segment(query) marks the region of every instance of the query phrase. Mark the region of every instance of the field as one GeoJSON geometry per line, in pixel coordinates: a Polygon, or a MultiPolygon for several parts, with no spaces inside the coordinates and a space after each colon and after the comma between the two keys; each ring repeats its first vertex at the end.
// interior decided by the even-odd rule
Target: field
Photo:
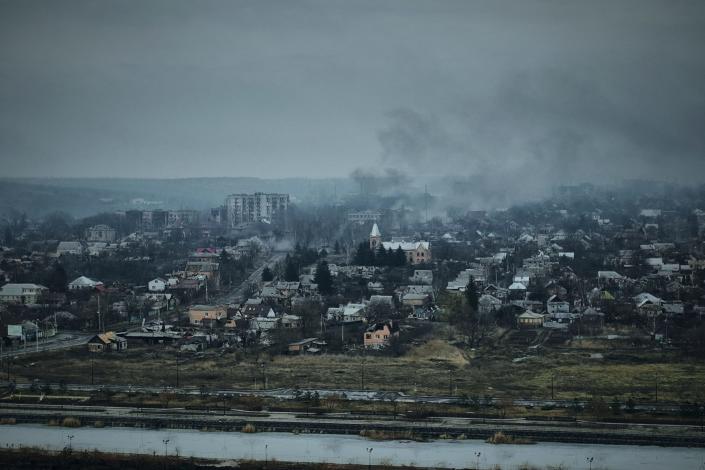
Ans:
{"type": "MultiPolygon", "coordinates": [[[[179,354],[178,376],[180,386],[262,389],[266,378],[266,388],[327,388],[385,390],[424,395],[456,395],[546,399],[551,397],[551,382],[555,398],[565,399],[598,397],[624,402],[631,397],[638,401],[665,400],[702,402],[705,398],[705,363],[682,357],[676,352],[616,345],[577,344],[543,349],[540,354],[527,354],[526,348],[506,347],[491,347],[475,350],[459,347],[436,334],[398,358],[373,355],[270,356],[265,353],[223,352],[213,350],[199,355],[179,354]]],[[[175,386],[177,371],[177,354],[171,346],[131,346],[127,352],[92,355],[81,349],[16,359],[11,367],[11,376],[22,383],[36,379],[41,383],[49,382],[175,386]]]]}

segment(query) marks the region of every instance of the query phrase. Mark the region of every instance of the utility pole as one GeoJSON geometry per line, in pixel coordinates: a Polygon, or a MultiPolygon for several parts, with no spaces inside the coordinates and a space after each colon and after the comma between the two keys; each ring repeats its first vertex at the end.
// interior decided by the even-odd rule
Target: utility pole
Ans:
{"type": "Polygon", "coordinates": [[[452,376],[452,372],[453,372],[452,368],[450,368],[448,369],[449,377],[449,395],[452,396],[453,396],[453,390],[452,383],[453,385],[452,376]]]}
{"type": "Polygon", "coordinates": [[[95,359],[91,358],[91,385],[94,385],[94,360],[95,359]]]}
{"type": "Polygon", "coordinates": [[[552,373],[551,376],[551,399],[554,400],[554,380],[555,374],[552,373]]]}
{"type": "Polygon", "coordinates": [[[180,387],[179,386],[179,354],[177,351],[176,358],[176,388],[180,387]]]}
{"type": "Polygon", "coordinates": [[[365,360],[364,355],[361,360],[361,388],[364,392],[365,388],[364,380],[365,364],[365,360]]]}

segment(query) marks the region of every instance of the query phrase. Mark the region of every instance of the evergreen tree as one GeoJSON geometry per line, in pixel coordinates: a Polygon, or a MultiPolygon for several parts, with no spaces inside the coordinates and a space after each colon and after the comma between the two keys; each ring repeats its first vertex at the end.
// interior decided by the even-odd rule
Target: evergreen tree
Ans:
{"type": "Polygon", "coordinates": [[[374,264],[374,252],[370,248],[368,242],[361,242],[358,246],[354,259],[354,264],[362,266],[370,266],[374,264]]]}
{"type": "Polygon", "coordinates": [[[299,280],[299,271],[298,266],[292,258],[287,255],[285,262],[285,270],[284,275],[285,281],[290,282],[295,282],[299,280]]]}
{"type": "Polygon", "coordinates": [[[478,310],[479,299],[477,289],[473,277],[471,276],[466,287],[465,294],[466,300],[468,304],[474,311],[478,310]]]}
{"type": "Polygon", "coordinates": [[[388,264],[387,253],[382,244],[380,244],[377,248],[376,252],[375,253],[375,260],[374,264],[377,266],[387,266],[388,264]]]}
{"type": "Polygon", "coordinates": [[[268,266],[266,266],[263,270],[261,276],[262,281],[267,282],[271,281],[275,278],[272,272],[268,266]]]}
{"type": "Polygon", "coordinates": [[[334,246],[334,253],[336,254],[340,254],[340,244],[338,240],[336,240],[334,246]]]}
{"type": "Polygon", "coordinates": [[[56,292],[65,292],[67,289],[68,280],[66,271],[61,264],[57,262],[54,265],[48,276],[47,281],[47,286],[51,291],[56,292]]]}
{"type": "Polygon", "coordinates": [[[314,279],[317,285],[319,290],[322,294],[327,295],[331,294],[333,290],[333,282],[331,274],[328,265],[327,261],[320,261],[317,266],[316,273],[314,279]]]}
{"type": "Polygon", "coordinates": [[[395,265],[401,267],[401,266],[405,266],[407,261],[406,256],[404,252],[401,247],[400,245],[396,250],[395,255],[395,265]]]}

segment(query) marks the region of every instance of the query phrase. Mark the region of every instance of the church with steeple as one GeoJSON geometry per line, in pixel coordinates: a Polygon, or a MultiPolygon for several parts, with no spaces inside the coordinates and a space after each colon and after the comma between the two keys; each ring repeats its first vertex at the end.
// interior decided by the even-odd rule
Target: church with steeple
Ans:
{"type": "Polygon", "coordinates": [[[385,250],[397,251],[400,247],[404,252],[408,263],[414,265],[427,263],[431,262],[432,257],[430,243],[427,241],[409,241],[403,240],[397,241],[395,240],[386,242],[382,240],[382,236],[377,223],[374,223],[369,236],[369,247],[375,253],[381,245],[385,250]]]}

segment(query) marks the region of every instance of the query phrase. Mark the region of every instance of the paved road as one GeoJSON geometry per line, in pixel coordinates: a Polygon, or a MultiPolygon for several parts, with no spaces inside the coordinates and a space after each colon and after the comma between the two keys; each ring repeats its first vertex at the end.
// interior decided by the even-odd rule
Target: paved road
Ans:
{"type": "MultiPolygon", "coordinates": [[[[347,400],[358,401],[369,401],[407,403],[442,404],[453,404],[462,402],[461,397],[441,396],[431,396],[409,395],[401,392],[336,389],[302,389],[284,388],[264,390],[260,389],[201,389],[195,386],[173,387],[156,386],[112,385],[105,384],[99,385],[69,384],[64,386],[67,391],[88,393],[102,391],[109,391],[115,393],[133,393],[156,394],[167,391],[183,395],[195,395],[206,394],[212,396],[228,397],[243,396],[256,396],[286,400],[292,400],[305,393],[317,393],[322,398],[329,396],[344,396],[347,400]]],[[[512,404],[519,406],[540,408],[545,407],[571,409],[577,405],[583,408],[588,405],[588,401],[560,400],[514,399],[512,404]]],[[[680,412],[680,405],[673,403],[637,403],[633,408],[638,411],[664,411],[674,413],[680,412]]],[[[27,383],[20,383],[13,386],[18,390],[30,390],[31,384],[27,383]]],[[[0,381],[0,387],[6,387],[10,385],[7,381],[0,381]]],[[[498,404],[500,399],[490,399],[492,404],[498,404]]],[[[56,389],[60,384],[51,384],[56,389]]],[[[626,405],[621,405],[624,410],[626,405]]]]}
{"type": "Polygon", "coordinates": [[[284,258],[287,252],[274,252],[270,257],[259,266],[256,270],[252,272],[248,278],[243,281],[240,285],[228,293],[214,297],[213,302],[217,304],[224,304],[239,303],[245,301],[245,293],[251,283],[256,283],[260,281],[262,273],[265,267],[271,267],[284,258]]]}
{"type": "Polygon", "coordinates": [[[85,345],[95,333],[75,332],[64,332],[56,335],[56,336],[45,341],[40,340],[38,345],[32,341],[28,342],[26,346],[9,350],[4,350],[0,356],[2,358],[23,356],[40,352],[52,351],[66,349],[85,345]]]}

